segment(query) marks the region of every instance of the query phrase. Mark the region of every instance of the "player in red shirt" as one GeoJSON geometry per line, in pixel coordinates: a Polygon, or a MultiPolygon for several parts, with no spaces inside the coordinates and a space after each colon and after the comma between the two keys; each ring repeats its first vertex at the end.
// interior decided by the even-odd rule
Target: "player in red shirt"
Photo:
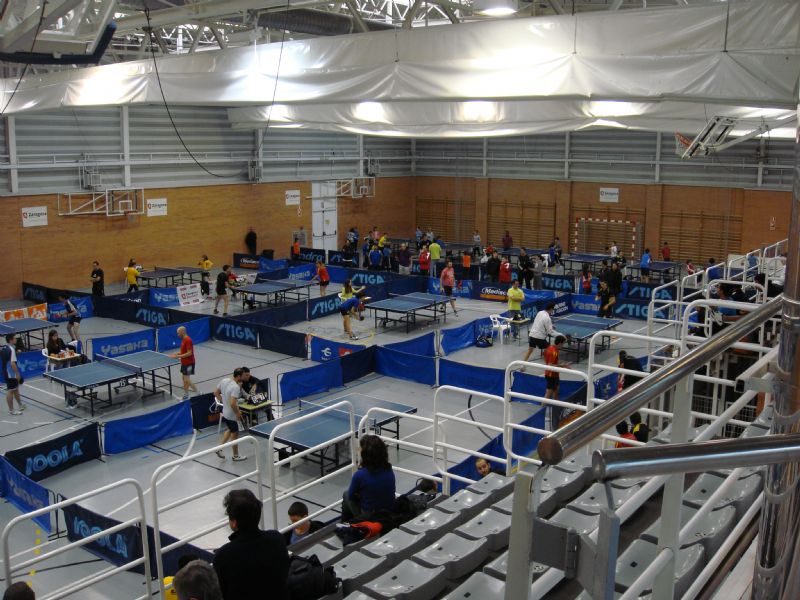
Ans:
{"type": "Polygon", "coordinates": [[[508,258],[504,256],[501,261],[499,276],[499,283],[511,283],[512,277],[512,268],[511,264],[508,260],[508,258]]]}
{"type": "Polygon", "coordinates": [[[326,267],[321,259],[316,260],[316,275],[311,280],[318,279],[320,288],[320,295],[321,297],[326,295],[327,287],[330,282],[330,277],[326,267]]]}
{"type": "Polygon", "coordinates": [[[423,277],[427,277],[429,273],[431,259],[427,243],[421,250],[418,258],[420,273],[423,277]]]}
{"type": "MultiPolygon", "coordinates": [[[[558,367],[568,367],[569,363],[559,361],[559,355],[560,349],[566,340],[564,336],[558,335],[542,354],[546,365],[558,367]]],[[[558,371],[545,370],[544,374],[546,382],[546,391],[544,397],[555,400],[559,400],[559,391],[560,379],[558,371]]],[[[548,407],[548,420],[551,420],[552,411],[552,407],[548,407]]],[[[551,431],[555,430],[559,425],[556,423],[551,423],[551,431]]]]}
{"type": "Polygon", "coordinates": [[[199,392],[197,386],[192,382],[190,378],[195,372],[196,361],[193,349],[193,340],[188,336],[186,328],[183,325],[177,328],[177,334],[181,340],[180,351],[169,355],[174,358],[180,359],[180,370],[182,375],[183,383],[184,395],[182,399],[185,400],[189,398],[189,390],[195,393],[199,392]]]}
{"type": "Polygon", "coordinates": [[[456,283],[455,278],[454,269],[452,261],[448,259],[445,266],[440,275],[440,286],[443,294],[449,298],[451,307],[455,316],[459,315],[455,303],[455,298],[453,295],[453,289],[456,283]]]}
{"type": "Polygon", "coordinates": [[[662,259],[667,262],[670,262],[671,258],[671,249],[667,242],[664,242],[660,252],[662,259]]]}

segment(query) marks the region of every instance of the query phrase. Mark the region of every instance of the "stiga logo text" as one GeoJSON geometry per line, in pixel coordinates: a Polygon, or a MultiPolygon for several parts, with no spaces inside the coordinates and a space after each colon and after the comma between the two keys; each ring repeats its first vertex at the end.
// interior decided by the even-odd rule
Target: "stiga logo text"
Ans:
{"type": "Polygon", "coordinates": [[[379,274],[358,272],[353,274],[351,281],[353,285],[372,285],[383,284],[386,280],[384,276],[379,274]]]}
{"type": "Polygon", "coordinates": [[[337,297],[332,297],[332,298],[316,302],[311,310],[311,317],[321,317],[332,313],[338,310],[341,303],[341,300],[337,297]]]}
{"type": "MultiPolygon", "coordinates": [[[[127,545],[123,536],[117,533],[103,536],[95,540],[96,543],[110,551],[127,559],[129,555],[127,545]]],[[[95,526],[90,527],[85,521],[77,517],[72,520],[71,528],[74,535],[81,538],[85,538],[102,532],[103,528],[95,526]]]]}
{"type": "Polygon", "coordinates": [[[25,474],[29,477],[34,473],[42,472],[47,469],[56,468],[78,457],[83,457],[83,452],[81,446],[81,441],[75,440],[71,446],[64,445],[60,448],[54,449],[46,454],[39,454],[32,457],[28,457],[26,461],[25,474]]]}
{"type": "Polygon", "coordinates": [[[543,275],[543,285],[544,289],[559,290],[570,292],[574,291],[574,281],[570,278],[552,277],[554,276],[543,275]]]}
{"type": "Polygon", "coordinates": [[[166,316],[162,313],[145,308],[139,308],[136,313],[136,320],[149,325],[159,326],[164,326],[168,325],[166,316]]]}
{"type": "Polygon", "coordinates": [[[219,336],[230,339],[255,343],[257,339],[256,334],[252,329],[230,323],[219,323],[216,329],[216,334],[219,336]]]}

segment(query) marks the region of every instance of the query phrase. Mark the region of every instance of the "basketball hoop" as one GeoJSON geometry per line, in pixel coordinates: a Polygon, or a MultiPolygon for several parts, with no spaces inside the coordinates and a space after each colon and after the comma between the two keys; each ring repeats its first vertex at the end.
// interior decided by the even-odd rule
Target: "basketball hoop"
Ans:
{"type": "Polygon", "coordinates": [[[684,158],[692,142],[690,139],[678,132],[675,132],[675,154],[684,158]]]}

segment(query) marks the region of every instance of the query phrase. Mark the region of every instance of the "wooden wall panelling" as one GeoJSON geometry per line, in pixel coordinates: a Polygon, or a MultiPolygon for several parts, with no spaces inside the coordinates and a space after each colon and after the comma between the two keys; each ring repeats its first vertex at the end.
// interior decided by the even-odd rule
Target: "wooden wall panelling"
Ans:
{"type": "Polygon", "coordinates": [[[415,178],[405,177],[380,178],[376,181],[375,198],[338,198],[337,203],[337,211],[339,247],[343,247],[349,227],[356,226],[362,238],[375,226],[382,232],[387,232],[390,237],[412,237],[414,233],[415,197],[415,178]]]}
{"type": "Polygon", "coordinates": [[[791,193],[787,192],[763,190],[742,190],[743,196],[743,218],[742,241],[740,252],[745,253],[756,248],[771,244],[788,237],[791,218],[791,193]]]}
{"type": "Polygon", "coordinates": [[[488,241],[499,244],[507,229],[510,232],[515,244],[530,247],[547,247],[555,234],[557,182],[524,181],[500,179],[491,179],[489,183],[490,189],[488,228],[488,241]]]}
{"type": "Polygon", "coordinates": [[[424,177],[418,182],[416,201],[415,224],[425,230],[430,226],[436,235],[442,235],[445,241],[470,243],[475,228],[476,212],[476,180],[472,178],[436,178],[424,177]]]}

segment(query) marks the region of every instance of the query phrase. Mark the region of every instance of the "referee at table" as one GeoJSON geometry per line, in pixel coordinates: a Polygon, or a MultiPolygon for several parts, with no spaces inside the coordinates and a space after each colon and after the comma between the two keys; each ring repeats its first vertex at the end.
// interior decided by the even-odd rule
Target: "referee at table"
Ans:
{"type": "MultiPolygon", "coordinates": [[[[540,310],[536,315],[529,332],[529,346],[523,359],[527,362],[534,349],[538,348],[543,351],[548,348],[548,337],[553,336],[563,335],[556,331],[553,325],[551,316],[555,308],[555,303],[550,302],[544,310],[540,310]]],[[[567,335],[563,337],[569,339],[567,335]]]]}
{"type": "Polygon", "coordinates": [[[249,367],[242,367],[241,389],[245,400],[249,402],[253,396],[262,394],[265,399],[264,402],[267,402],[265,409],[269,421],[274,420],[274,416],[271,403],[268,396],[268,391],[265,383],[251,374],[249,367]]]}

